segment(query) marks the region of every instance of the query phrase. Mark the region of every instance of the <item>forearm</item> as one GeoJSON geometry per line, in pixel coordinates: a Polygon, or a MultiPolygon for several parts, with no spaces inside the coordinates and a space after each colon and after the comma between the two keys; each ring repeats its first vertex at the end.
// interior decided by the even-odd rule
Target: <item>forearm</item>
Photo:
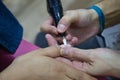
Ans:
{"type": "Polygon", "coordinates": [[[105,25],[106,28],[117,24],[120,23],[120,15],[119,17],[120,13],[120,0],[103,0],[103,1],[97,4],[96,5],[102,9],[105,16],[105,22],[106,20],[105,25]]]}
{"type": "Polygon", "coordinates": [[[113,62],[112,60],[113,63],[112,64],[113,68],[111,76],[115,77],[120,78],[120,51],[115,51],[115,54],[113,56],[113,62]]]}

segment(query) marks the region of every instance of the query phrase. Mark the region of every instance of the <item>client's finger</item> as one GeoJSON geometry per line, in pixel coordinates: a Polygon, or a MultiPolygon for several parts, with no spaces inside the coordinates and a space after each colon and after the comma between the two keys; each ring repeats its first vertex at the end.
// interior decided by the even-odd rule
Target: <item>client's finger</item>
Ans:
{"type": "Polygon", "coordinates": [[[92,62],[92,57],[91,59],[89,52],[90,54],[90,50],[84,50],[76,48],[75,48],[68,46],[62,45],[61,48],[61,55],[66,57],[72,60],[77,60],[85,62],[92,62]]]}
{"type": "Polygon", "coordinates": [[[47,40],[49,46],[57,45],[58,44],[54,37],[52,35],[48,34],[45,35],[47,36],[45,36],[47,40]]]}

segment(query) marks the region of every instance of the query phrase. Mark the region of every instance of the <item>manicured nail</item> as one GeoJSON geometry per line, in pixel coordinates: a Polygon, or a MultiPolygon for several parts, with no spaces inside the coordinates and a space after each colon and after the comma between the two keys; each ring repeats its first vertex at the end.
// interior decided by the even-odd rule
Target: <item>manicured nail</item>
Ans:
{"type": "Polygon", "coordinates": [[[62,45],[60,46],[61,48],[61,54],[65,56],[67,56],[70,52],[69,53],[70,50],[68,49],[72,47],[69,45],[62,45]]]}
{"type": "Polygon", "coordinates": [[[61,24],[59,24],[58,27],[58,31],[60,32],[64,32],[65,28],[65,25],[61,24]]]}

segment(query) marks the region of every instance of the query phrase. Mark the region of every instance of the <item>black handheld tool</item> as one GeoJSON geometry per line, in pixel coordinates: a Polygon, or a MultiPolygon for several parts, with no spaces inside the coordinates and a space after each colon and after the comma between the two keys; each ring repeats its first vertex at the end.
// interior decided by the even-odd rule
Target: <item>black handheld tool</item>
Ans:
{"type": "MultiPolygon", "coordinates": [[[[59,20],[62,18],[63,14],[63,10],[61,0],[47,0],[47,9],[49,14],[53,17],[55,26],[57,27],[59,20]]],[[[60,34],[59,35],[63,37],[67,34],[64,33],[60,34]]]]}

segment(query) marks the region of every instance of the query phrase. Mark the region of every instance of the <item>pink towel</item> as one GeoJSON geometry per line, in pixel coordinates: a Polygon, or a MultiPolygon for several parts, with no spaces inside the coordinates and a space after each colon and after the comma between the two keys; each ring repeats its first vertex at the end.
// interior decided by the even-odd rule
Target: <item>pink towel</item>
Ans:
{"type": "Polygon", "coordinates": [[[19,47],[13,56],[16,57],[20,56],[34,50],[38,49],[39,47],[35,45],[24,40],[23,39],[19,47]]]}
{"type": "Polygon", "coordinates": [[[14,59],[14,58],[27,53],[34,50],[38,49],[39,47],[36,46],[24,40],[22,40],[19,47],[15,53],[16,54],[12,55],[5,49],[1,47],[0,48],[0,72],[5,69],[5,68],[11,64],[14,59]]]}

